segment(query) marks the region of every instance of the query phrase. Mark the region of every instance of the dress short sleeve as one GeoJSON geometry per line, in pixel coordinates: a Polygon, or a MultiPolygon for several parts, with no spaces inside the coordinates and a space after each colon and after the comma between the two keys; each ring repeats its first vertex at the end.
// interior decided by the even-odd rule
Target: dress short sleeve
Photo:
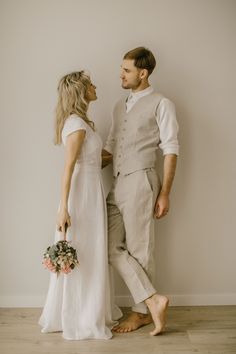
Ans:
{"type": "Polygon", "coordinates": [[[83,131],[87,132],[87,123],[81,118],[77,116],[71,116],[66,119],[62,132],[62,140],[65,145],[66,141],[66,137],[72,133],[78,130],[85,130],[83,131]]]}

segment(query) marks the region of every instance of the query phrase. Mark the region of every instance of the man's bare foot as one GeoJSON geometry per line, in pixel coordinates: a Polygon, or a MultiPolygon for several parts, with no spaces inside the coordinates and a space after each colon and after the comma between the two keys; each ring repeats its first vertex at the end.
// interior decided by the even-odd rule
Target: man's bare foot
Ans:
{"type": "Polygon", "coordinates": [[[135,312],[132,312],[128,318],[120,323],[119,325],[115,326],[112,330],[118,333],[125,333],[130,332],[136,330],[141,327],[148,324],[153,323],[152,318],[150,314],[143,314],[135,312]]]}
{"type": "Polygon", "coordinates": [[[160,333],[164,332],[166,321],[166,314],[169,302],[169,299],[165,296],[159,295],[156,293],[149,298],[145,300],[145,302],[148,307],[152,317],[155,327],[155,328],[150,334],[154,336],[160,333]]]}

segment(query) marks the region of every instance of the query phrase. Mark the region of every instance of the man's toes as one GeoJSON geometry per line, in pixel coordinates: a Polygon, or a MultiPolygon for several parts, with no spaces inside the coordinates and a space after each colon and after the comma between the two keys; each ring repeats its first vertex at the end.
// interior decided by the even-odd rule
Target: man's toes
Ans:
{"type": "Polygon", "coordinates": [[[118,324],[111,329],[115,330],[118,329],[120,326],[120,324],[118,324]]]}
{"type": "Polygon", "coordinates": [[[129,328],[127,327],[122,327],[122,333],[126,333],[129,332],[129,328]]]}

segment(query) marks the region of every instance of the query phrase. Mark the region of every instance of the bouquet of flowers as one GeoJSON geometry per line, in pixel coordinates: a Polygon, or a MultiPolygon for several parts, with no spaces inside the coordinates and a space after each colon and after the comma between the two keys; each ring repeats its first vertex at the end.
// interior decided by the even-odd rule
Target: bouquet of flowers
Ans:
{"type": "Polygon", "coordinates": [[[48,269],[53,272],[58,274],[59,275],[60,272],[66,274],[70,273],[75,267],[77,265],[78,267],[79,263],[79,262],[77,258],[77,254],[76,249],[71,246],[66,240],[61,240],[51,246],[48,247],[45,252],[43,256],[43,260],[42,264],[48,269]]]}

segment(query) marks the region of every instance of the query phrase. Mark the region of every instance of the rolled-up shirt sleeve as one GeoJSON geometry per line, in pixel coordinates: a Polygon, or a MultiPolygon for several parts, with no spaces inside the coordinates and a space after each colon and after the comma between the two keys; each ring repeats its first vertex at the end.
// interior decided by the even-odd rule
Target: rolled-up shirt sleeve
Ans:
{"type": "Polygon", "coordinates": [[[114,135],[114,127],[113,120],[112,118],[112,122],[110,130],[105,144],[104,149],[105,150],[111,154],[113,154],[115,140],[114,135]]]}
{"type": "Polygon", "coordinates": [[[159,129],[160,135],[160,141],[159,145],[164,155],[170,154],[174,154],[179,155],[179,145],[177,136],[178,134],[179,128],[176,116],[175,106],[174,106],[173,102],[166,98],[163,98],[160,103],[157,110],[156,114],[156,118],[159,129]]]}

